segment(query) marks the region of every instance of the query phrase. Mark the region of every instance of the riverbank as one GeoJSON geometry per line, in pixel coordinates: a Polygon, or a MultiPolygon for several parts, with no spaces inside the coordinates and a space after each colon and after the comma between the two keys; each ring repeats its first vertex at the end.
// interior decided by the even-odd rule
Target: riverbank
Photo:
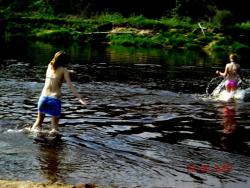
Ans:
{"type": "Polygon", "coordinates": [[[29,181],[16,181],[0,180],[0,187],[3,188],[97,188],[99,187],[93,184],[89,184],[69,185],[64,184],[50,183],[37,183],[29,181]]]}
{"type": "Polygon", "coordinates": [[[89,18],[77,16],[53,16],[25,14],[17,13],[7,16],[2,12],[0,19],[2,27],[1,32],[5,40],[33,40],[44,41],[59,44],[70,44],[75,41],[82,44],[87,43],[105,43],[109,45],[114,45],[129,46],[147,48],[158,48],[178,50],[187,50],[204,51],[210,55],[216,55],[216,53],[224,53],[223,56],[231,52],[237,53],[241,56],[246,56],[250,48],[248,36],[250,31],[250,26],[249,22],[236,24],[231,26],[219,26],[214,25],[210,22],[195,22],[189,19],[179,19],[175,17],[170,18],[164,17],[157,19],[150,19],[141,15],[137,16],[123,17],[118,13],[108,14],[104,14],[89,18]]]}

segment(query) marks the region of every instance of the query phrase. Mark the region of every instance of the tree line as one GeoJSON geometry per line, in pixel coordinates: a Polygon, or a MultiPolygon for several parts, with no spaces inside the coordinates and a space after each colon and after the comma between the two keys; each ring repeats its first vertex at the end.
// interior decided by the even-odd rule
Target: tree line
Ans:
{"type": "Polygon", "coordinates": [[[142,15],[149,18],[157,18],[165,16],[168,17],[168,16],[189,17],[194,20],[208,20],[212,17],[217,14],[218,11],[225,11],[229,13],[234,21],[236,22],[249,20],[250,16],[248,8],[248,2],[245,0],[175,0],[146,0],[148,1],[142,0],[24,0],[0,0],[0,6],[2,10],[7,9],[10,11],[16,12],[35,11],[40,11],[40,13],[44,13],[56,15],[63,15],[67,14],[74,15],[89,17],[107,12],[117,12],[124,16],[138,15],[142,15]]]}

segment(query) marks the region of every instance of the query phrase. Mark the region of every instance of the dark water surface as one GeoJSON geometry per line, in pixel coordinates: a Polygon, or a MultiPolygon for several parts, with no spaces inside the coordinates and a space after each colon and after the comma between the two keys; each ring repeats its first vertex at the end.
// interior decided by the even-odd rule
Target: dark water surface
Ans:
{"type": "MultiPolygon", "coordinates": [[[[40,43],[20,45],[5,44],[1,54],[0,89],[0,179],[6,179],[59,182],[76,184],[81,182],[88,183],[94,183],[106,187],[216,187],[250,187],[250,103],[240,101],[233,103],[226,103],[215,101],[206,96],[205,92],[208,81],[213,77],[215,68],[225,66],[214,60],[208,59],[204,55],[190,52],[169,52],[158,50],[146,50],[125,48],[83,47],[76,46],[62,47],[70,53],[72,60],[71,68],[78,72],[72,76],[78,90],[88,102],[86,107],[81,107],[64,85],[63,88],[63,98],[62,117],[60,123],[60,129],[63,135],[61,144],[53,145],[36,144],[33,139],[21,131],[26,124],[32,124],[36,116],[36,104],[43,85],[45,69],[54,52],[59,48],[51,45],[40,43]]],[[[50,119],[46,117],[44,127],[49,129],[50,119]]]]}

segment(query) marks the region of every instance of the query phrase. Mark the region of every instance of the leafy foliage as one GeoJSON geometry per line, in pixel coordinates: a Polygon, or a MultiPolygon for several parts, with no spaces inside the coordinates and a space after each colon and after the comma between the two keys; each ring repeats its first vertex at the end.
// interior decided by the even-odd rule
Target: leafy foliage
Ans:
{"type": "Polygon", "coordinates": [[[124,0],[120,1],[114,0],[107,0],[103,1],[97,0],[28,0],[24,1],[20,0],[0,0],[0,22],[2,23],[0,31],[1,35],[8,38],[15,37],[19,38],[25,34],[25,37],[37,40],[45,40],[55,42],[68,42],[72,41],[87,42],[108,42],[114,45],[119,45],[145,47],[180,49],[194,49],[196,50],[205,48],[211,51],[220,51],[227,52],[232,51],[245,53],[249,48],[249,37],[250,27],[248,9],[245,1],[241,0],[237,2],[223,0],[219,1],[203,0],[184,1],[178,0],[158,0],[157,2],[141,0],[124,0]],[[239,35],[234,33],[241,33],[239,35]]]}
{"type": "Polygon", "coordinates": [[[75,15],[87,17],[90,17],[102,14],[106,12],[118,12],[125,17],[142,15],[149,18],[159,18],[168,15],[180,18],[189,17],[195,20],[208,20],[215,15],[220,19],[220,14],[223,18],[224,10],[228,11],[233,15],[235,21],[244,21],[250,18],[248,7],[248,2],[245,0],[232,1],[224,0],[217,1],[205,0],[192,0],[187,1],[175,0],[159,0],[155,1],[135,0],[119,0],[121,1],[113,0],[40,0],[0,0],[0,9],[13,12],[44,14],[63,15],[75,15]]]}
{"type": "Polygon", "coordinates": [[[232,19],[232,13],[228,10],[219,10],[221,11],[216,11],[216,14],[213,19],[214,23],[216,26],[222,28],[220,27],[224,27],[229,26],[233,24],[232,19]]]}

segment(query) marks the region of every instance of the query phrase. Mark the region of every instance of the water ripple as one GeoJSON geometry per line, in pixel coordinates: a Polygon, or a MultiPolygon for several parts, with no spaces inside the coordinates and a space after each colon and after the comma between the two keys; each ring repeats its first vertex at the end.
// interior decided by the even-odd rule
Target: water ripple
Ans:
{"type": "MultiPolygon", "coordinates": [[[[210,101],[199,100],[196,95],[176,93],[164,90],[149,89],[136,85],[108,82],[94,82],[77,84],[78,89],[88,102],[87,106],[83,108],[73,98],[71,94],[63,96],[62,117],[60,121],[60,129],[62,133],[62,143],[55,147],[36,143],[31,138],[19,131],[27,124],[32,124],[36,116],[36,104],[43,84],[42,82],[0,78],[0,147],[1,151],[0,178],[13,179],[23,179],[27,180],[75,183],[81,182],[94,182],[103,186],[134,187],[181,187],[197,187],[201,186],[210,187],[232,187],[236,185],[243,187],[248,187],[250,183],[249,175],[250,159],[248,128],[249,106],[240,104],[237,108],[238,113],[232,117],[225,113],[232,108],[222,104],[218,105],[210,101]],[[228,134],[225,130],[230,122],[239,123],[235,126],[236,132],[228,134]],[[233,168],[226,173],[218,172],[215,168],[226,164],[233,168]],[[206,173],[201,171],[204,164],[209,165],[209,169],[206,173]],[[196,167],[195,171],[189,171],[190,164],[196,167]],[[243,117],[247,121],[242,121],[239,117],[243,117]],[[242,148],[237,150],[236,146],[242,148]],[[237,143],[235,147],[232,143],[237,143]]],[[[44,128],[50,128],[50,118],[45,118],[44,128]]],[[[63,92],[68,94],[68,90],[64,85],[63,92]]]]}

